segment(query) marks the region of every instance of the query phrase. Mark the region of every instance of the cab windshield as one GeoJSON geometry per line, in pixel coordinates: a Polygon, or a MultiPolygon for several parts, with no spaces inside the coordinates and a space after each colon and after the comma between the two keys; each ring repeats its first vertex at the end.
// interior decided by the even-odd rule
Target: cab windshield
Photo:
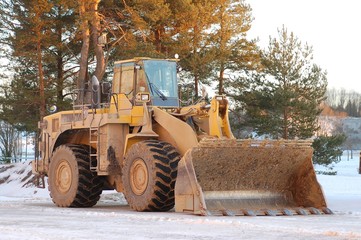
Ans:
{"type": "Polygon", "coordinates": [[[148,82],[151,95],[155,99],[160,99],[163,101],[174,98],[177,98],[177,87],[176,62],[171,61],[157,60],[145,60],[144,63],[144,68],[145,72],[148,82]]]}

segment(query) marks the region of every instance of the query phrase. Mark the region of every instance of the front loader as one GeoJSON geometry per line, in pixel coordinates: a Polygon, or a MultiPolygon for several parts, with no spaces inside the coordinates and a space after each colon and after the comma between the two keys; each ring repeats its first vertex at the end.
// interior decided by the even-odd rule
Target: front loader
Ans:
{"type": "Polygon", "coordinates": [[[131,208],[140,211],[167,211],[175,208],[175,212],[186,212],[202,215],[296,215],[332,213],[327,207],[320,185],[317,181],[311,160],[313,151],[310,140],[239,140],[234,138],[229,124],[228,113],[228,102],[225,96],[215,96],[209,103],[204,101],[193,105],[183,107],[179,106],[176,60],[164,59],[136,58],[128,60],[115,62],[113,82],[110,89],[109,84],[100,82],[93,76],[90,86],[91,103],[75,105],[72,110],[55,113],[44,118],[39,124],[41,132],[39,144],[40,157],[33,162],[33,172],[41,179],[48,176],[48,186],[53,203],[61,207],[90,207],[95,205],[104,189],[113,189],[123,193],[131,208]]]}

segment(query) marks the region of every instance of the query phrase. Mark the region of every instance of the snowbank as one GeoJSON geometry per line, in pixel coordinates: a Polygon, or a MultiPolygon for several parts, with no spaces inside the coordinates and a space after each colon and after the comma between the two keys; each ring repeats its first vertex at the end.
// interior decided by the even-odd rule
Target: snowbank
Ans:
{"type": "MultiPolygon", "coordinates": [[[[349,157],[345,151],[341,161],[335,165],[334,170],[337,170],[337,175],[317,175],[318,180],[322,186],[330,209],[337,213],[357,214],[361,216],[361,176],[358,172],[359,166],[359,152],[354,152],[353,159],[349,159],[349,157]]],[[[316,169],[322,167],[316,166],[316,169]]]]}
{"type": "Polygon", "coordinates": [[[48,195],[47,189],[38,189],[31,184],[32,178],[29,163],[19,163],[12,165],[0,165],[0,239],[11,239],[15,240],[26,239],[102,239],[205,239],[293,239],[361,239],[361,231],[360,227],[361,217],[361,177],[358,173],[359,158],[348,160],[346,154],[340,163],[336,164],[335,169],[339,174],[332,176],[318,175],[318,180],[322,186],[330,208],[334,211],[335,215],[327,215],[268,217],[202,217],[191,215],[171,212],[161,213],[141,213],[133,211],[127,205],[123,195],[112,191],[107,191],[95,207],[86,209],[64,208],[55,207],[48,195]]]}

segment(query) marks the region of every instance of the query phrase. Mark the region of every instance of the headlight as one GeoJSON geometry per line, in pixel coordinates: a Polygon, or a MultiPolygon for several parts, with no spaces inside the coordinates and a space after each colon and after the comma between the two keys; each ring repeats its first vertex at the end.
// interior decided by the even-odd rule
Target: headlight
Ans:
{"type": "Polygon", "coordinates": [[[141,94],[141,101],[149,101],[150,99],[150,98],[149,94],[141,94]]]}
{"type": "Polygon", "coordinates": [[[139,92],[141,93],[137,93],[136,97],[136,101],[139,102],[149,102],[150,100],[150,94],[146,92],[139,92]]]}

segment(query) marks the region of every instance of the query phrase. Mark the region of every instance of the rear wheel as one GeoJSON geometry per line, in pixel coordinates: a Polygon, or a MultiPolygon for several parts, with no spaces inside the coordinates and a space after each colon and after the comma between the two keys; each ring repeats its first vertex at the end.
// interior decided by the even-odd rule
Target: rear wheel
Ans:
{"type": "Polygon", "coordinates": [[[124,188],[124,194],[131,208],[140,211],[168,211],[174,207],[174,190],[177,173],[177,168],[180,156],[174,147],[168,143],[155,140],[146,140],[135,144],[129,149],[125,157],[122,172],[122,177],[124,188]]]}
{"type": "Polygon", "coordinates": [[[91,207],[95,205],[99,199],[102,191],[103,183],[102,179],[94,172],[90,172],[89,147],[84,145],[62,145],[55,150],[51,158],[48,176],[48,184],[51,198],[56,205],[62,207],[91,207]]]}

